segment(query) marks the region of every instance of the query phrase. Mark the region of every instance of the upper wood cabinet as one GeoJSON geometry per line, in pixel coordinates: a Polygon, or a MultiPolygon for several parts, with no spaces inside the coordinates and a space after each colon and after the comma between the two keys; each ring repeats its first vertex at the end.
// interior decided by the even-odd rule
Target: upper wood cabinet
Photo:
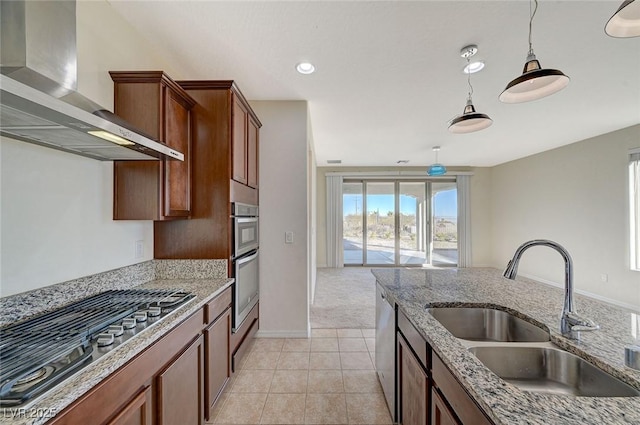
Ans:
{"type": "Polygon", "coordinates": [[[232,247],[231,202],[258,205],[258,166],[260,122],[234,81],[224,80],[197,80],[176,82],[197,102],[191,112],[193,125],[192,138],[192,185],[193,199],[190,220],[158,221],[154,223],[154,257],[165,259],[227,259],[231,257],[232,247]]]}
{"type": "Polygon", "coordinates": [[[191,110],[196,103],[185,91],[162,71],[110,71],[114,84],[114,112],[153,138],[185,154],[184,161],[169,160],[151,161],[114,161],[114,219],[155,220],[164,220],[190,217],[191,210],[191,110]]]}
{"type": "Polygon", "coordinates": [[[232,116],[233,123],[232,132],[232,179],[236,181],[252,188],[258,188],[258,141],[259,125],[249,112],[245,102],[239,92],[233,92],[232,97],[233,101],[232,116]]]}

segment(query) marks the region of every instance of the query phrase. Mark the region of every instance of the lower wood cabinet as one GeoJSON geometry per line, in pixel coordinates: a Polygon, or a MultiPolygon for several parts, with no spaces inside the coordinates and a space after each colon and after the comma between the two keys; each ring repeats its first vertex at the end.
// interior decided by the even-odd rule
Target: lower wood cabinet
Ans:
{"type": "Polygon", "coordinates": [[[407,343],[400,333],[398,336],[398,364],[400,395],[400,409],[401,415],[400,419],[403,425],[426,425],[429,416],[428,412],[429,400],[429,378],[417,359],[413,354],[407,343]]]}
{"type": "Polygon", "coordinates": [[[214,321],[204,332],[204,341],[206,350],[205,373],[206,377],[205,400],[205,416],[206,420],[212,420],[212,414],[213,406],[230,377],[230,343],[231,321],[231,310],[229,307],[224,314],[214,321]]]}
{"type": "Polygon", "coordinates": [[[116,417],[109,421],[107,425],[152,425],[152,394],[151,387],[147,386],[130,402],[118,413],[116,417]]]}
{"type": "Polygon", "coordinates": [[[204,374],[204,352],[203,337],[199,336],[182,354],[167,366],[165,370],[157,376],[158,416],[157,424],[162,425],[200,425],[204,422],[203,418],[204,374]]]}
{"type": "Polygon", "coordinates": [[[459,425],[459,423],[456,419],[454,414],[450,411],[448,407],[439,394],[435,389],[432,389],[431,400],[432,398],[431,421],[431,425],[459,425]]]}

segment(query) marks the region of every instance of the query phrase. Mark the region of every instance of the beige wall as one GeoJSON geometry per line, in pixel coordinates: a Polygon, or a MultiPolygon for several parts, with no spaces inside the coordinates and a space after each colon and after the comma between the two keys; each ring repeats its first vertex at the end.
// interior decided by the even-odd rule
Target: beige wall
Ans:
{"type": "MultiPolygon", "coordinates": [[[[640,309],[640,272],[629,270],[628,149],[640,147],[640,125],[603,135],[491,168],[492,264],[503,268],[517,247],[524,241],[541,238],[551,239],[563,245],[571,254],[575,268],[575,287],[579,290],[640,309]],[[607,275],[607,282],[602,281],[602,274],[607,275]]],[[[563,283],[563,261],[557,253],[547,248],[534,247],[525,253],[519,269],[521,274],[558,284],[563,283]]]]}
{"type": "Polygon", "coordinates": [[[307,120],[307,103],[303,101],[251,101],[251,105],[263,124],[260,133],[260,300],[260,336],[273,337],[307,337],[309,332],[309,224],[310,218],[308,193],[309,189],[307,120]],[[285,234],[288,230],[293,232],[293,244],[285,244],[285,234]]]}
{"type": "MultiPolygon", "coordinates": [[[[113,163],[98,161],[6,138],[0,138],[0,154],[2,195],[1,210],[0,295],[5,296],[120,267],[151,259],[153,254],[153,221],[112,221],[113,163]],[[144,241],[144,258],[134,258],[134,247],[137,240],[144,241]]],[[[113,105],[113,85],[108,70],[163,69],[177,78],[186,78],[168,57],[161,57],[145,39],[116,14],[107,1],[77,2],[78,78],[78,91],[110,110],[113,105]]]]}

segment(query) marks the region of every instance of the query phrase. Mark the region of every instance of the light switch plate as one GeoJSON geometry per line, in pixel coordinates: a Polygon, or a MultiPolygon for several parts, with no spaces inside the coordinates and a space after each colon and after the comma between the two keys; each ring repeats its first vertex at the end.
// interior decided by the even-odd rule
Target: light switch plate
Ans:
{"type": "Polygon", "coordinates": [[[292,231],[289,231],[285,232],[285,243],[288,244],[292,244],[293,242],[293,233],[292,231]]]}

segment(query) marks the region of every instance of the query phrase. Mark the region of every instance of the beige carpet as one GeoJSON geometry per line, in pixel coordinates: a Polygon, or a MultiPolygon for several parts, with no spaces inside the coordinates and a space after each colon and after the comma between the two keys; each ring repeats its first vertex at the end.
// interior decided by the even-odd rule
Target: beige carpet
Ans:
{"type": "Polygon", "coordinates": [[[340,268],[342,269],[320,268],[317,271],[315,300],[310,309],[311,328],[375,328],[375,279],[369,268],[351,267],[340,268]]]}

